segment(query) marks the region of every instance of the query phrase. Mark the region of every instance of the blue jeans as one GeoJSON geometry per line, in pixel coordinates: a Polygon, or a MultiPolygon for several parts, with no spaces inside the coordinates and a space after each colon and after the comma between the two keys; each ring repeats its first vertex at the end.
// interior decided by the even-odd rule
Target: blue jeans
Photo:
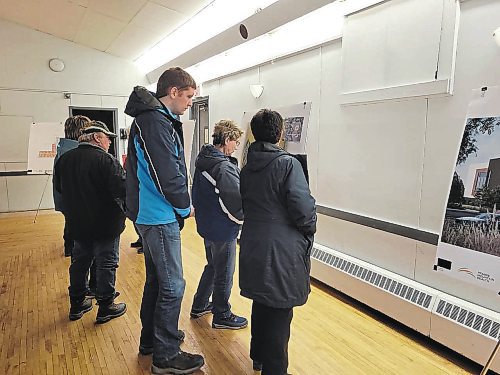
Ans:
{"type": "Polygon", "coordinates": [[[88,285],[87,276],[93,261],[95,265],[96,299],[100,305],[107,306],[113,302],[115,293],[116,270],[119,260],[119,241],[120,235],[115,238],[85,241],[81,240],[75,240],[75,244],[72,252],[71,263],[69,270],[70,278],[69,294],[72,301],[78,303],[84,299],[88,289],[88,285]]]}
{"type": "Polygon", "coordinates": [[[236,247],[236,239],[228,242],[214,242],[204,239],[207,263],[202,274],[193,303],[192,308],[196,310],[203,310],[208,304],[210,295],[212,295],[213,308],[212,312],[216,318],[227,318],[231,313],[231,307],[229,300],[233,283],[233,276],[235,269],[236,247]]]}
{"type": "Polygon", "coordinates": [[[146,271],[146,276],[140,314],[142,325],[140,344],[146,347],[153,347],[153,360],[169,360],[177,355],[180,345],[180,339],[178,329],[178,324],[182,300],[185,288],[185,282],[183,275],[181,252],[181,245],[179,225],[174,223],[159,225],[150,225],[136,224],[142,238],[146,271]]]}

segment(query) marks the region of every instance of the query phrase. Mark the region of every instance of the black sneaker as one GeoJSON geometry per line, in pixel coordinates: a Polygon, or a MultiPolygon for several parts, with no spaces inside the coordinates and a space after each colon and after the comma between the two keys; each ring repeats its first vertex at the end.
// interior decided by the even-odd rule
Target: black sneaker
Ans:
{"type": "Polygon", "coordinates": [[[247,327],[248,323],[247,319],[243,317],[238,316],[232,313],[228,317],[224,318],[218,318],[214,316],[212,323],[212,328],[223,329],[231,329],[235,330],[240,329],[247,327]]]}
{"type": "Polygon", "coordinates": [[[137,241],[130,243],[130,247],[135,248],[139,248],[143,246],[142,243],[141,239],[138,239],[137,241]]]}
{"type": "Polygon", "coordinates": [[[254,359],[253,364],[253,370],[256,371],[262,371],[263,364],[261,363],[263,362],[255,361],[254,359]]]}
{"type": "MultiPolygon", "coordinates": [[[[151,355],[153,352],[153,346],[146,346],[141,344],[139,347],[139,353],[142,355],[151,355]]],[[[184,331],[180,330],[178,330],[178,337],[181,342],[183,342],[185,338],[185,334],[184,331]]]]}
{"type": "Polygon", "coordinates": [[[85,298],[81,303],[77,303],[71,302],[70,312],[69,315],[69,319],[72,321],[79,320],[83,315],[85,313],[91,310],[92,310],[92,303],[91,299],[85,298]]]}
{"type": "Polygon", "coordinates": [[[191,308],[190,317],[194,319],[198,318],[204,315],[211,313],[213,307],[213,303],[211,302],[209,302],[207,306],[204,309],[200,310],[191,308]]]}
{"type": "Polygon", "coordinates": [[[179,350],[178,354],[170,360],[165,360],[156,362],[153,359],[153,363],[151,369],[152,374],[190,374],[196,371],[201,368],[204,364],[204,358],[200,355],[196,354],[192,354],[179,350]]]}
{"type": "Polygon", "coordinates": [[[115,304],[114,302],[107,306],[99,306],[96,321],[97,325],[98,324],[106,323],[112,319],[122,316],[126,311],[126,303],[121,303],[115,304]]]}

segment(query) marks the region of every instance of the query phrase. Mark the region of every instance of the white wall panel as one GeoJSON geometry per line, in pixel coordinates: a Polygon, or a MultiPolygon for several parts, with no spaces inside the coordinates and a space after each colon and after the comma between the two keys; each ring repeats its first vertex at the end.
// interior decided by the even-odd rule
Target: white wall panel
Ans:
{"type": "Polygon", "coordinates": [[[36,210],[39,206],[41,200],[42,202],[40,208],[53,208],[52,195],[52,190],[51,175],[30,175],[26,176],[7,176],[7,186],[9,198],[9,211],[17,211],[36,210]]]}
{"type": "Polygon", "coordinates": [[[351,106],[343,108],[340,117],[334,120],[335,126],[322,128],[319,139],[318,190],[317,200],[322,204],[343,210],[414,227],[418,225],[420,191],[426,116],[426,99],[419,100],[395,101],[365,105],[351,106]]]}
{"type": "Polygon", "coordinates": [[[30,126],[33,121],[32,117],[16,116],[0,116],[0,162],[27,162],[28,150],[28,143],[30,128],[30,126]]]}
{"type": "Polygon", "coordinates": [[[319,214],[318,217],[318,230],[315,238],[315,242],[373,264],[385,269],[413,279],[414,275],[414,267],[416,254],[416,241],[364,226],[319,214]]]}
{"type": "Polygon", "coordinates": [[[437,68],[441,35],[441,26],[443,15],[443,0],[392,0],[356,13],[347,17],[343,35],[343,75],[342,80],[343,92],[353,92],[390,87],[432,81],[437,68]]]}

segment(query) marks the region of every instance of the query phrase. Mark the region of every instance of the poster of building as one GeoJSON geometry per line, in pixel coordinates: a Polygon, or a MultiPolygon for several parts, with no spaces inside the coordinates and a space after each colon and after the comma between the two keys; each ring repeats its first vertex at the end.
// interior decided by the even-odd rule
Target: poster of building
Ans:
{"type": "Polygon", "coordinates": [[[500,291],[500,105],[500,86],[474,90],[468,109],[463,136],[460,145],[447,203],[437,255],[436,270],[456,278],[492,289],[500,291]]]}
{"type": "Polygon", "coordinates": [[[59,139],[64,137],[64,127],[62,123],[32,123],[30,129],[28,151],[28,171],[32,174],[51,174],[59,140],[59,139]]]}
{"type": "MultiPolygon", "coordinates": [[[[306,153],[307,134],[311,108],[311,102],[304,102],[298,104],[270,109],[280,113],[284,120],[284,129],[282,138],[278,144],[279,146],[292,154],[305,155],[306,153]]],[[[246,164],[246,157],[249,145],[254,141],[250,126],[250,122],[253,116],[258,110],[253,111],[245,111],[242,116],[241,127],[245,132],[242,137],[242,148],[236,155],[242,167],[246,164]]]]}

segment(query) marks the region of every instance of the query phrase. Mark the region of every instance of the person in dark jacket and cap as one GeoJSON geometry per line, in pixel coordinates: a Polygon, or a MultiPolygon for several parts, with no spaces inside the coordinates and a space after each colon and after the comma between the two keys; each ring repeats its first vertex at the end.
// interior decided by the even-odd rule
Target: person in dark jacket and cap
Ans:
{"type": "Polygon", "coordinates": [[[115,292],[116,270],[119,258],[119,243],[120,235],[125,228],[124,202],[125,198],[125,173],[118,160],[108,153],[112,138],[117,137],[101,121],[91,121],[79,138],[79,146],[65,153],[55,164],[54,187],[61,195],[70,236],[75,240],[69,272],[70,278],[69,292],[71,305],[69,316],[69,320],[77,320],[92,309],[92,301],[86,297],[87,287],[86,276],[93,261],[96,263],[96,297],[99,307],[95,323],[104,323],[127,312],[125,303],[114,304],[115,292]]]}
{"type": "MultiPolygon", "coordinates": [[[[83,130],[91,124],[91,120],[87,117],[82,115],[76,115],[66,119],[64,126],[65,137],[60,139],[57,146],[57,152],[54,161],[54,166],[63,154],[79,146],[78,145],[78,139],[82,134],[83,130]]],[[[67,258],[71,256],[74,245],[74,241],[71,237],[69,231],[69,226],[65,223],[63,235],[64,243],[64,254],[67,258]]],[[[89,276],[87,296],[94,298],[96,291],[96,267],[95,262],[93,262],[89,272],[89,276]]],[[[53,195],[55,210],[61,212],[64,216],[65,212],[62,197],[53,185],[53,195]]],[[[53,178],[53,184],[57,179],[54,169],[53,178]]]]}
{"type": "Polygon", "coordinates": [[[203,146],[197,158],[192,190],[193,204],[196,210],[196,221],[198,234],[203,237],[207,261],[196,292],[190,314],[192,318],[198,318],[210,312],[213,313],[212,328],[237,329],[245,328],[248,323],[246,318],[238,316],[232,313],[229,301],[232,286],[235,267],[236,249],[236,241],[243,218],[237,160],[231,156],[238,146],[242,132],[232,120],[221,120],[215,126],[213,136],[213,145],[207,144],[203,146]],[[208,302],[211,294],[213,303],[208,302]]]}
{"type": "Polygon", "coordinates": [[[272,110],[262,109],[253,117],[250,126],[256,141],[249,146],[247,161],[241,172],[240,188],[245,219],[240,240],[240,283],[241,295],[253,300],[251,320],[251,337],[250,354],[255,370],[262,370],[263,375],[283,375],[287,373],[288,361],[288,343],[290,335],[290,326],[293,315],[293,307],[305,304],[310,292],[310,254],[316,229],[315,201],[310,192],[301,164],[291,155],[277,146],[283,130],[283,120],[280,114],[272,110]]]}
{"type": "Polygon", "coordinates": [[[178,329],[180,310],[185,288],[182,263],[180,230],[184,220],[194,214],[188,192],[188,184],[184,153],[182,122],[178,119],[192,104],[192,99],[196,91],[196,84],[193,78],[183,69],[177,67],[168,69],[158,79],[156,95],[143,87],[135,87],[126,106],[125,113],[135,118],[130,131],[126,166],[127,200],[127,216],[136,224],[141,236],[145,261],[146,275],[140,314],[142,326],[139,351],[143,355],[153,354],[152,373],[157,374],[171,373],[180,374],[190,374],[204,365],[204,359],[201,355],[186,353],[179,348],[185,333],[178,329]]]}

